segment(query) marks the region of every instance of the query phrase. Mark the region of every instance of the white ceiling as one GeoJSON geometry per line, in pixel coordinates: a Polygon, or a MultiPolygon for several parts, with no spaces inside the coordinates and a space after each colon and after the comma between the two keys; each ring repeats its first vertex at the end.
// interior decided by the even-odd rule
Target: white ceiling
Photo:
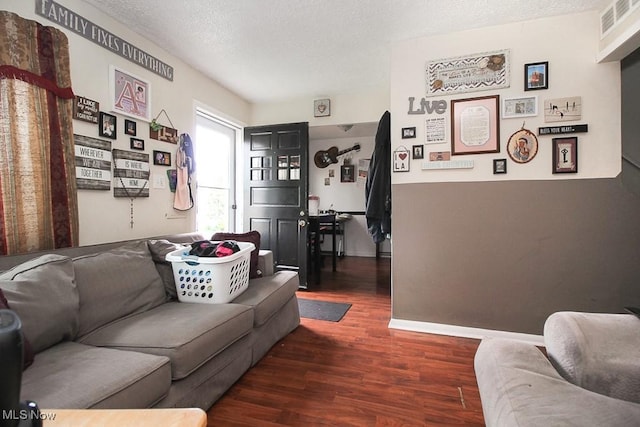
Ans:
{"type": "Polygon", "coordinates": [[[170,53],[252,103],[272,102],[301,97],[319,97],[346,92],[360,92],[389,85],[391,43],[412,38],[588,10],[602,11],[612,0],[199,0],[177,1],[139,0],[84,0],[157,44],[170,53]]]}

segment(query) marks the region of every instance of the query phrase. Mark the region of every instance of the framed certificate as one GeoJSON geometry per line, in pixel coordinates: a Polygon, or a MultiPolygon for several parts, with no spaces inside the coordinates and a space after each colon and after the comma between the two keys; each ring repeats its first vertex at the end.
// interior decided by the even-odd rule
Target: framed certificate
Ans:
{"type": "Polygon", "coordinates": [[[500,151],[499,118],[499,95],[455,100],[451,100],[451,133],[452,137],[451,144],[452,150],[451,154],[456,155],[490,153],[496,153],[500,151]]]}

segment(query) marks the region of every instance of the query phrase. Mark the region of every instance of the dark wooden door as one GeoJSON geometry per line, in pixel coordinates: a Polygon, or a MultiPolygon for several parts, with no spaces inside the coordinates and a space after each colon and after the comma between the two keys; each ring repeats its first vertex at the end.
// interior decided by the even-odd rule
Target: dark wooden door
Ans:
{"type": "Polygon", "coordinates": [[[307,288],[307,238],[308,216],[308,123],[287,124],[249,127],[244,130],[244,160],[245,164],[244,189],[244,230],[257,230],[261,235],[261,248],[272,250],[274,257],[275,269],[298,270],[301,288],[307,288]]]}

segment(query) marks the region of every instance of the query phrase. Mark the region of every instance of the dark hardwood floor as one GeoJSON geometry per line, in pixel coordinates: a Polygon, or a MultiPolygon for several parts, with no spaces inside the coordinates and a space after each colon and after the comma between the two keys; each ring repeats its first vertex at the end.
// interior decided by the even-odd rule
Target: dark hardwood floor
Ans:
{"type": "Polygon", "coordinates": [[[352,307],[339,323],[302,318],[298,328],[274,346],[266,356],[240,379],[208,412],[208,426],[436,426],[455,425],[484,426],[480,400],[473,367],[473,357],[480,341],[475,340],[395,330],[387,328],[391,316],[390,297],[390,259],[346,257],[338,261],[338,272],[331,272],[330,261],[325,263],[320,283],[305,291],[298,291],[299,298],[352,303],[352,307]]]}

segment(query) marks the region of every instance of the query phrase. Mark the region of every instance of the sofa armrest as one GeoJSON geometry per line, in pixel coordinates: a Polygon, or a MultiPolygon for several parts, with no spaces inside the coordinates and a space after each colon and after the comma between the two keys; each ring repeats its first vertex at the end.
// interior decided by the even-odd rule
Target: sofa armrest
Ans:
{"type": "Polygon", "coordinates": [[[592,392],[567,382],[558,374],[544,354],[534,345],[503,339],[483,339],[476,353],[474,363],[486,426],[544,426],[569,425],[618,426],[635,425],[640,417],[640,404],[620,400],[592,392]]]}
{"type": "Polygon", "coordinates": [[[270,276],[274,274],[273,252],[269,250],[259,250],[258,266],[258,270],[262,271],[262,277],[270,276]]]}
{"type": "Polygon", "coordinates": [[[550,361],[560,374],[570,382],[583,388],[615,398],[640,403],[640,319],[630,314],[589,313],[564,311],[554,313],[547,318],[544,327],[544,339],[550,361]]]}

